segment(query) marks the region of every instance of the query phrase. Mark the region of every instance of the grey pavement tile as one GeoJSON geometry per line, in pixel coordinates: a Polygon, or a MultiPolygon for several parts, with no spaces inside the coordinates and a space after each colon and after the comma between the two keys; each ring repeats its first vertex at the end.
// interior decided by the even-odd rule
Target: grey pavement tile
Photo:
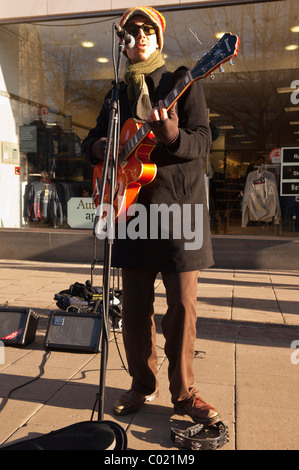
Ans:
{"type": "Polygon", "coordinates": [[[299,434],[298,424],[299,420],[299,410],[292,407],[288,408],[279,406],[271,406],[256,404],[253,406],[250,404],[242,404],[242,406],[237,405],[237,410],[238,420],[236,430],[236,450],[267,450],[271,451],[288,450],[298,450],[299,434]]]}

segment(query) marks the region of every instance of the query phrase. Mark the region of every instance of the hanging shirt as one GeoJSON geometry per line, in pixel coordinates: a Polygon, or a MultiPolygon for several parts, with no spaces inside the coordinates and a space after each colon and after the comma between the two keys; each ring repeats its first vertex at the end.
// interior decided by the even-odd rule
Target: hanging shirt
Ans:
{"type": "Polygon", "coordinates": [[[248,174],[242,205],[242,227],[246,227],[249,221],[261,221],[270,222],[274,219],[274,224],[279,224],[281,217],[281,212],[275,175],[266,171],[262,171],[262,175],[258,170],[248,174]]]}

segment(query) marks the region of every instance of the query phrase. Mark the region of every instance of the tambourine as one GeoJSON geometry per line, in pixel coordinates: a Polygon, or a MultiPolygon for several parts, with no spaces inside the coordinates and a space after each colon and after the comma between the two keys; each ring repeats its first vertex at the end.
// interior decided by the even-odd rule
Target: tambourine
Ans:
{"type": "Polygon", "coordinates": [[[178,447],[190,450],[217,450],[219,449],[229,442],[229,435],[227,426],[225,426],[223,422],[219,421],[213,425],[208,426],[200,424],[197,424],[184,430],[172,427],[171,430],[171,441],[178,447]]]}

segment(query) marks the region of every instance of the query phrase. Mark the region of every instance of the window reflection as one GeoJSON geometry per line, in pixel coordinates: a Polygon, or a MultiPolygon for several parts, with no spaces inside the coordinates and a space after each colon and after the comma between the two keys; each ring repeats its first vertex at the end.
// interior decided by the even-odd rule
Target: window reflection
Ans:
{"type": "MultiPolygon", "coordinates": [[[[114,76],[112,59],[113,23],[119,21],[118,17],[83,19],[0,26],[0,55],[1,59],[0,86],[1,115],[0,138],[1,143],[0,178],[0,214],[2,227],[92,228],[92,223],[69,227],[68,215],[69,199],[79,198],[79,207],[93,207],[89,204],[80,204],[80,197],[90,202],[92,170],[85,162],[81,154],[81,142],[94,125],[100,108],[114,76]]],[[[209,200],[212,233],[251,235],[297,235],[299,231],[299,202],[297,194],[280,197],[281,217],[278,225],[271,221],[249,221],[246,227],[242,227],[242,203],[248,174],[261,168],[274,174],[279,186],[280,172],[279,158],[270,158],[272,149],[287,147],[299,147],[299,108],[291,101],[292,91],[291,84],[299,79],[299,54],[295,48],[287,50],[285,46],[299,44],[298,22],[299,6],[295,0],[165,12],[167,25],[164,52],[170,71],[182,65],[192,67],[217,41],[217,33],[231,31],[241,38],[240,50],[233,67],[226,64],[224,73],[216,72],[214,80],[207,78],[203,81],[208,105],[213,141],[211,154],[207,160],[207,175],[210,189],[209,200]]]]}

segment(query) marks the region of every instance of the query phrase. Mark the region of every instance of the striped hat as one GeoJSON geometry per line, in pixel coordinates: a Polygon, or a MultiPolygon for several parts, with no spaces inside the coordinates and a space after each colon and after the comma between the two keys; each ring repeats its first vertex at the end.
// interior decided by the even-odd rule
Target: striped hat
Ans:
{"type": "Polygon", "coordinates": [[[163,34],[165,29],[166,23],[165,19],[162,14],[158,12],[158,11],[151,7],[143,6],[145,7],[139,7],[131,8],[126,11],[122,17],[120,21],[120,27],[124,27],[128,20],[134,16],[140,15],[147,18],[153,23],[157,25],[157,37],[160,51],[162,51],[163,45],[163,34]]]}

